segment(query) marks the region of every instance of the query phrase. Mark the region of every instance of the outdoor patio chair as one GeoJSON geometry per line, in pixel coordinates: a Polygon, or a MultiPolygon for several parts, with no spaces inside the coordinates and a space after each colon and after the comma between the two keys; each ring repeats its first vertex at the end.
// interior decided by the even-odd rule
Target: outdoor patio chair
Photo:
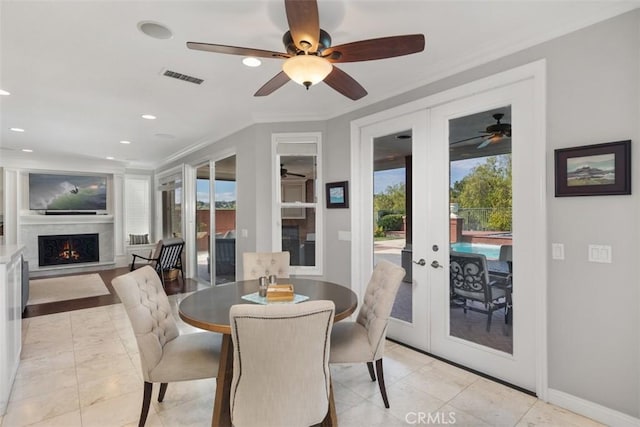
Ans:
{"type": "Polygon", "coordinates": [[[494,311],[503,308],[505,309],[505,321],[507,313],[507,297],[509,283],[500,283],[494,280],[490,280],[486,257],[482,254],[466,253],[451,251],[450,256],[450,282],[452,298],[460,302],[465,314],[469,310],[488,314],[486,330],[490,331],[492,316],[494,311]],[[484,309],[468,304],[468,301],[475,301],[480,303],[485,307],[484,309]]]}
{"type": "Polygon", "coordinates": [[[132,254],[133,257],[130,269],[130,271],[136,270],[135,263],[137,258],[139,258],[147,261],[147,265],[151,265],[160,277],[163,287],[165,284],[165,277],[164,273],[174,269],[179,270],[184,282],[184,275],[182,261],[182,253],[184,245],[184,240],[180,238],[170,238],[165,240],[160,240],[157,245],[152,256],[148,257],[145,257],[138,254],[132,254]]]}

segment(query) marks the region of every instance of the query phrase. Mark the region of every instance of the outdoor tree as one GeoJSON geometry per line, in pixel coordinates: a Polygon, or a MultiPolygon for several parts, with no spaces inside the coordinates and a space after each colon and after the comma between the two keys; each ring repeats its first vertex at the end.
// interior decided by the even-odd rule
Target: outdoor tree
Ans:
{"type": "Polygon", "coordinates": [[[404,183],[398,183],[387,187],[384,192],[374,195],[374,208],[375,212],[384,211],[391,213],[405,214],[406,206],[406,192],[404,183]]]}
{"type": "Polygon", "coordinates": [[[511,218],[512,184],[511,180],[512,164],[510,155],[488,156],[485,162],[473,168],[470,174],[454,184],[450,191],[451,199],[459,203],[461,208],[492,208],[488,225],[493,230],[511,230],[511,218]]]}

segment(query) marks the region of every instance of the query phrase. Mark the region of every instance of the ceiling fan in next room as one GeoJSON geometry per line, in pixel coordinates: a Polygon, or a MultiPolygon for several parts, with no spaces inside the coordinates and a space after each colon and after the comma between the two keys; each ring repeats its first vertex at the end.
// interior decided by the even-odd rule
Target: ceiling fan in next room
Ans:
{"type": "Polygon", "coordinates": [[[479,149],[483,148],[493,143],[501,141],[504,138],[510,138],[512,134],[511,124],[507,123],[500,123],[505,114],[497,113],[492,116],[497,122],[486,127],[485,131],[480,131],[481,135],[480,135],[464,139],[449,143],[453,145],[472,140],[481,138],[484,140],[475,148],[479,149]]]}
{"type": "Polygon", "coordinates": [[[423,34],[392,36],[353,42],[331,47],[331,36],[320,27],[317,0],[285,0],[285,10],[289,26],[283,37],[285,52],[279,52],[250,48],[195,42],[187,42],[187,47],[196,50],[252,57],[284,59],[283,70],[261,87],[253,96],[267,96],[291,80],[308,87],[322,81],[343,95],[353,100],[357,100],[367,95],[367,91],[353,78],[332,64],[383,59],[416,53],[424,50],[425,39],[423,34]]]}
{"type": "Polygon", "coordinates": [[[284,169],[284,165],[280,165],[280,174],[281,178],[286,178],[292,176],[301,177],[305,177],[305,175],[296,173],[288,172],[288,171],[285,167],[284,169]]]}

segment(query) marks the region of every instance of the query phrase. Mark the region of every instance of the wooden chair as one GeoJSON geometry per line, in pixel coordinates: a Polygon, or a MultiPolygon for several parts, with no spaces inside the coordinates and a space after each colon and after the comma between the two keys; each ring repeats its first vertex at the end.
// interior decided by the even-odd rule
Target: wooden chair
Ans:
{"type": "Polygon", "coordinates": [[[145,257],[138,254],[132,254],[133,259],[131,264],[130,271],[136,270],[135,263],[137,258],[139,258],[147,261],[147,265],[152,266],[160,278],[164,288],[165,282],[164,273],[174,269],[178,269],[184,282],[184,275],[182,261],[182,253],[184,246],[184,240],[180,238],[172,238],[159,241],[153,254],[149,257],[145,257]]]}
{"type": "Polygon", "coordinates": [[[158,401],[162,403],[169,382],[183,381],[216,377],[219,367],[220,357],[221,335],[209,332],[181,334],[174,319],[169,301],[159,279],[151,266],[146,266],[111,280],[112,284],[124,306],[132,326],[138,347],[144,384],[142,408],[138,427],[144,427],[150,405],[153,383],[160,383],[158,401]]]}

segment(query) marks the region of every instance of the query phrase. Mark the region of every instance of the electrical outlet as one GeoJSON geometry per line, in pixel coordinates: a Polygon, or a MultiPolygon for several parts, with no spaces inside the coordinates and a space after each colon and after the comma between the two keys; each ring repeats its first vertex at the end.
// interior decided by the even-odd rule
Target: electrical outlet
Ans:
{"type": "Polygon", "coordinates": [[[588,247],[588,262],[607,263],[612,263],[612,249],[610,245],[594,245],[590,244],[588,247]]]}
{"type": "Polygon", "coordinates": [[[564,244],[560,243],[552,243],[552,259],[559,260],[564,260],[565,256],[564,255],[564,244]]]}

